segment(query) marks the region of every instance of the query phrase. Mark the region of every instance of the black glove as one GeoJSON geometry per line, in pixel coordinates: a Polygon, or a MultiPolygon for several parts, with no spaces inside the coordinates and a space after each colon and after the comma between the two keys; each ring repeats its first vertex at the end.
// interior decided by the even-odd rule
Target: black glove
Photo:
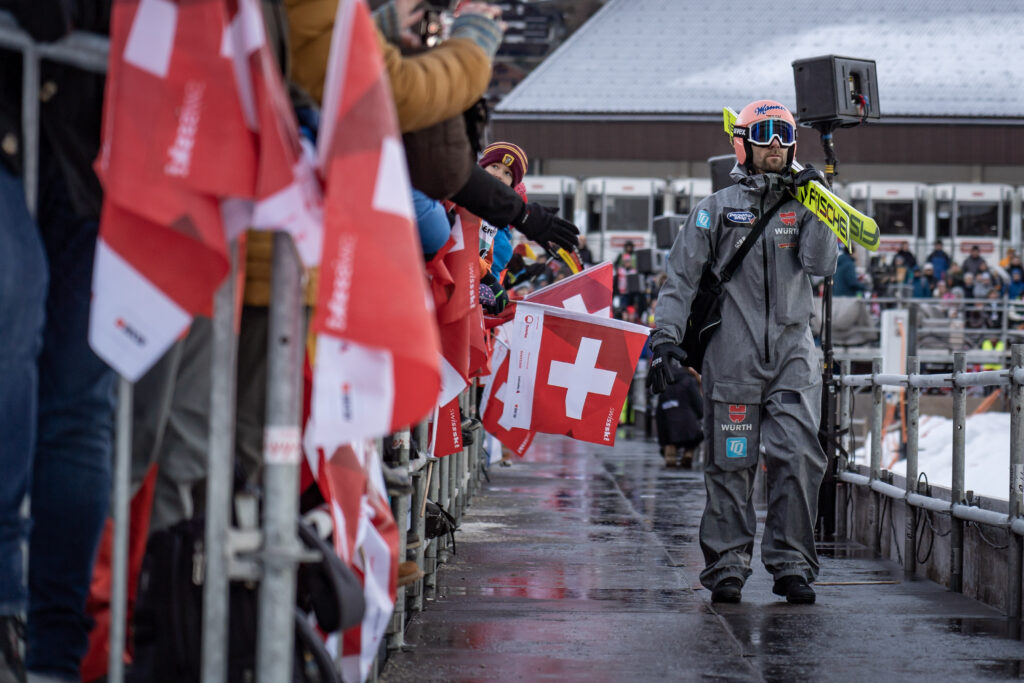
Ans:
{"type": "Polygon", "coordinates": [[[534,202],[525,205],[523,213],[512,225],[530,239],[546,247],[550,242],[566,249],[570,250],[578,246],[578,238],[579,230],[575,225],[557,216],[557,210],[546,207],[534,202]]]}
{"type": "Polygon", "coordinates": [[[794,174],[793,179],[793,183],[794,187],[801,187],[811,181],[817,181],[828,189],[829,185],[826,177],[823,172],[808,164],[800,171],[794,174]]]}
{"type": "Polygon", "coordinates": [[[655,395],[663,392],[669,384],[673,384],[681,377],[676,373],[685,371],[682,366],[686,359],[686,353],[676,344],[669,342],[663,342],[653,348],[653,358],[647,374],[646,383],[655,395]]]}
{"type": "Polygon", "coordinates": [[[487,288],[492,296],[485,298],[481,295],[480,302],[486,312],[493,315],[501,313],[509,303],[509,298],[505,290],[492,273],[488,272],[481,279],[481,294],[484,294],[483,288],[487,288]]]}

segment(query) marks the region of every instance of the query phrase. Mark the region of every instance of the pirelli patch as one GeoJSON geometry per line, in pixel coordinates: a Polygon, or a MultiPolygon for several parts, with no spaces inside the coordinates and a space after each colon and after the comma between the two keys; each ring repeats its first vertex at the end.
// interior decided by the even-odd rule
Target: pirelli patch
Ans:
{"type": "Polygon", "coordinates": [[[725,208],[722,213],[722,222],[725,227],[742,228],[751,228],[757,220],[758,216],[755,212],[749,209],[743,209],[725,208]]]}

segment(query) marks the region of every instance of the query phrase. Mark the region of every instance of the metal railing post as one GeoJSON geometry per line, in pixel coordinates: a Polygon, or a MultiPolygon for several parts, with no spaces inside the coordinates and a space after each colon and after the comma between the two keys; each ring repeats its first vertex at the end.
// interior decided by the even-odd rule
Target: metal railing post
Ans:
{"type": "MultiPolygon", "coordinates": [[[[884,394],[882,385],[876,379],[882,370],[882,358],[875,358],[872,362],[872,402],[871,432],[872,436],[870,455],[870,477],[872,481],[880,479],[881,470],[882,436],[882,427],[884,407],[884,394]]],[[[873,548],[876,553],[881,553],[880,532],[881,501],[879,492],[873,490],[871,500],[871,530],[873,542],[873,548]]]]}
{"type": "MultiPolygon", "coordinates": [[[[420,468],[416,474],[414,493],[412,501],[412,527],[418,546],[415,550],[415,558],[418,568],[425,571],[426,565],[425,549],[426,545],[424,509],[433,468],[429,465],[420,468]]],[[[425,587],[425,580],[421,580],[412,593],[412,599],[407,608],[413,612],[420,612],[423,608],[423,599],[425,587]]],[[[416,439],[421,450],[427,438],[427,424],[425,419],[416,426],[416,439]]],[[[422,450],[416,454],[418,460],[422,450]]]]}
{"type": "MultiPolygon", "coordinates": [[[[440,546],[441,538],[427,539],[424,530],[423,543],[427,545],[424,555],[424,570],[425,574],[423,590],[425,598],[433,599],[436,594],[437,568],[438,562],[438,550],[440,546]]],[[[428,465],[428,479],[427,494],[429,499],[439,504],[441,499],[440,490],[442,478],[441,473],[441,463],[433,459],[428,465]]]]}
{"type": "MultiPolygon", "coordinates": [[[[845,438],[846,442],[845,453],[853,453],[850,445],[853,427],[850,411],[852,388],[840,382],[840,393],[839,397],[840,413],[840,431],[846,430],[845,438]]],[[[836,513],[836,538],[844,538],[848,535],[846,512],[850,496],[849,485],[837,480],[836,513]]],[[[842,448],[838,456],[837,472],[845,471],[850,466],[842,448]]],[[[842,360],[839,365],[841,378],[850,374],[851,364],[849,360],[842,360]]]]}
{"type": "MultiPolygon", "coordinates": [[[[957,377],[966,370],[966,358],[964,352],[955,352],[954,356],[953,387],[953,420],[951,498],[953,504],[963,503],[965,496],[965,438],[966,416],[966,387],[958,386],[957,377]]],[[[950,589],[955,592],[963,592],[963,565],[964,521],[955,517],[951,517],[950,554],[950,589]]]]}
{"type": "Polygon", "coordinates": [[[302,267],[290,236],[282,231],[273,234],[272,274],[268,332],[266,419],[263,450],[264,458],[263,545],[261,554],[263,573],[259,593],[257,648],[257,679],[266,683],[292,680],[296,575],[300,544],[297,533],[299,471],[301,454],[300,424],[302,393],[302,365],[305,346],[302,267]]]}
{"type": "MultiPolygon", "coordinates": [[[[920,389],[908,381],[906,398],[907,412],[906,445],[906,478],[905,489],[908,494],[916,492],[916,482],[918,475],[918,462],[920,402],[920,389]]],[[[911,504],[904,502],[905,524],[904,575],[911,578],[916,572],[916,512],[911,504]]],[[[909,356],[906,364],[908,379],[920,373],[920,359],[916,356],[909,356]]]]}
{"type": "MultiPolygon", "coordinates": [[[[1016,344],[1011,347],[1011,362],[1009,370],[1010,418],[1010,471],[1009,494],[1009,514],[1011,518],[1020,517],[1024,511],[1024,430],[1024,384],[1015,377],[1016,372],[1024,370],[1024,345],[1016,344]]],[[[1012,533],[1008,545],[1008,567],[1007,616],[1018,619],[1021,615],[1022,585],[1022,550],[1024,550],[1024,539],[1018,534],[1012,533]]]]}
{"type": "Polygon", "coordinates": [[[123,657],[125,640],[127,601],[128,561],[128,545],[130,518],[130,481],[133,403],[133,384],[121,376],[118,386],[118,399],[113,487],[113,537],[111,579],[110,624],[107,680],[116,683],[123,681],[124,672],[123,657]]]}
{"type": "MultiPolygon", "coordinates": [[[[401,648],[404,644],[405,611],[406,597],[406,586],[398,586],[396,593],[396,598],[391,622],[388,631],[387,646],[389,650],[396,650],[401,648]]],[[[398,563],[406,561],[407,534],[410,511],[410,495],[398,495],[392,497],[392,508],[398,530],[398,563]]],[[[406,428],[395,433],[392,438],[393,447],[396,447],[399,457],[399,469],[403,472],[408,472],[410,457],[410,430],[406,428]]]]}
{"type": "Polygon", "coordinates": [[[201,676],[202,683],[220,683],[227,678],[227,640],[229,602],[228,547],[232,493],[232,471],[234,448],[235,377],[237,341],[234,324],[235,293],[238,249],[236,243],[229,244],[230,273],[215,295],[211,365],[211,392],[206,500],[205,550],[206,560],[203,582],[203,598],[201,676]]]}

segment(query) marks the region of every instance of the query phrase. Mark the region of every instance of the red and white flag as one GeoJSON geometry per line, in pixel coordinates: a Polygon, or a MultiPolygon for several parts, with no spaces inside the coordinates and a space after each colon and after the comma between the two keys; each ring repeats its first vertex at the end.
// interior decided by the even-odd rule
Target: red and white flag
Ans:
{"type": "Polygon", "coordinates": [[[303,161],[295,121],[266,41],[261,11],[256,0],[201,0],[185,3],[168,0],[124,0],[113,4],[102,144],[95,168],[106,190],[94,269],[90,337],[92,348],[126,378],[136,381],[185,330],[194,314],[211,315],[213,294],[228,272],[227,242],[253,221],[253,207],[270,201],[266,227],[291,231],[306,261],[319,257],[319,188],[309,160],[303,161]]]}
{"type": "Polygon", "coordinates": [[[608,318],[612,317],[613,281],[613,263],[603,262],[550,285],[537,290],[524,297],[524,301],[562,308],[580,313],[587,313],[608,318]]]}
{"type": "Polygon", "coordinates": [[[338,5],[329,64],[319,149],[326,180],[324,247],[313,328],[317,336],[311,416],[312,443],[329,451],[354,440],[379,436],[416,422],[436,406],[441,385],[439,335],[429,299],[413,214],[406,164],[390,89],[369,11],[361,0],[345,0],[338,5]]]}
{"type": "Polygon", "coordinates": [[[340,447],[327,459],[321,450],[316,459],[317,466],[312,468],[320,489],[333,515],[335,548],[340,558],[352,567],[362,582],[366,609],[362,623],[340,634],[330,634],[326,644],[333,655],[341,657],[343,678],[347,681],[365,681],[376,656],[392,613],[397,591],[398,529],[386,497],[380,459],[373,440],[367,440],[340,447]]]}
{"type": "Polygon", "coordinates": [[[512,428],[503,418],[504,402],[508,390],[509,348],[497,339],[494,343],[493,363],[495,370],[488,380],[481,398],[482,414],[482,422],[486,431],[498,439],[500,443],[521,457],[527,452],[535,436],[534,432],[528,430],[512,428]]]}
{"type": "Polygon", "coordinates": [[[576,439],[606,445],[614,444],[616,428],[638,360],[650,330],[644,326],[521,301],[517,308],[513,329],[508,384],[501,419],[510,427],[545,433],[564,434],[576,439]]]}
{"type": "Polygon", "coordinates": [[[459,452],[463,449],[461,423],[461,414],[458,397],[448,403],[439,407],[434,416],[432,434],[432,440],[430,454],[436,457],[442,457],[459,452]]]}

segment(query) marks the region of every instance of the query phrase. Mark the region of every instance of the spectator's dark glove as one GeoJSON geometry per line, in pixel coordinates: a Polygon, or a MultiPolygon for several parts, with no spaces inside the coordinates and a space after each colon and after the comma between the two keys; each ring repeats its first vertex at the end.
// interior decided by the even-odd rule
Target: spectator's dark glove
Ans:
{"type": "Polygon", "coordinates": [[[679,378],[679,373],[685,371],[682,365],[686,359],[686,353],[678,345],[668,342],[663,342],[653,348],[653,358],[647,374],[646,383],[654,394],[661,394],[671,384],[675,383],[679,378]]]}
{"type": "Polygon", "coordinates": [[[480,287],[480,302],[486,312],[493,315],[501,313],[509,303],[509,299],[507,293],[492,273],[489,272],[481,278],[480,287]]]}
{"type": "Polygon", "coordinates": [[[825,187],[829,187],[825,174],[808,163],[802,170],[794,174],[793,179],[793,183],[794,187],[800,187],[812,181],[817,181],[825,187]]]}
{"type": "Polygon", "coordinates": [[[575,248],[578,244],[578,238],[579,230],[575,225],[557,216],[557,210],[545,207],[535,202],[525,204],[525,211],[512,225],[530,239],[546,247],[550,242],[569,250],[575,248]]]}

